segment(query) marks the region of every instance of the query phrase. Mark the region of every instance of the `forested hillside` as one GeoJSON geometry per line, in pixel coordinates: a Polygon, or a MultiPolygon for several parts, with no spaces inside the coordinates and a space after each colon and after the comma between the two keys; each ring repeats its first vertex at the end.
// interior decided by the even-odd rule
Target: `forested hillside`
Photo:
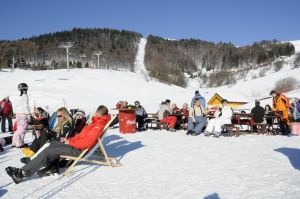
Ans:
{"type": "Polygon", "coordinates": [[[172,40],[168,40],[155,36],[149,36],[146,49],[145,64],[151,75],[152,76],[164,81],[183,86],[187,85],[186,84],[184,76],[184,72],[188,74],[191,78],[197,76],[207,80],[210,86],[234,83],[235,78],[233,78],[235,72],[240,71],[244,71],[260,65],[265,65],[272,62],[279,56],[289,56],[295,53],[295,47],[290,43],[281,43],[277,41],[263,41],[246,46],[241,47],[237,47],[230,43],[215,43],[199,40],[192,39],[172,40]]]}
{"type": "Polygon", "coordinates": [[[0,66],[8,66],[12,61],[12,57],[15,57],[17,64],[23,65],[19,63],[29,63],[31,68],[36,69],[42,69],[48,66],[55,68],[65,68],[66,66],[65,58],[66,56],[64,48],[59,48],[61,42],[74,42],[74,46],[70,50],[70,63],[71,67],[88,67],[95,66],[97,62],[94,53],[100,50],[103,54],[100,60],[100,66],[107,68],[113,67],[116,68],[126,68],[133,70],[133,64],[135,57],[139,40],[142,35],[138,33],[122,30],[122,31],[110,29],[80,29],[74,28],[73,30],[46,34],[31,38],[14,41],[0,41],[0,66]]]}
{"type": "MultiPolygon", "coordinates": [[[[235,83],[239,76],[242,76],[255,67],[262,67],[274,62],[275,59],[281,56],[289,56],[295,53],[295,47],[289,42],[282,43],[275,40],[257,42],[251,45],[237,47],[230,43],[216,43],[193,39],[170,40],[155,36],[150,35],[146,46],[144,62],[150,76],[164,82],[186,87],[187,83],[187,78],[193,78],[198,77],[205,85],[209,87],[235,83]]],[[[36,70],[66,68],[66,49],[60,48],[61,42],[72,42],[73,46],[69,50],[69,64],[71,68],[97,67],[97,57],[94,53],[100,51],[103,53],[100,57],[99,61],[100,68],[121,69],[134,71],[134,63],[139,42],[142,34],[130,31],[109,29],[85,29],[75,28],[69,31],[51,33],[25,39],[13,41],[0,41],[0,69],[3,67],[11,67],[14,56],[15,67],[24,68],[29,68],[36,70]]],[[[279,67],[283,63],[278,63],[279,67]]]]}

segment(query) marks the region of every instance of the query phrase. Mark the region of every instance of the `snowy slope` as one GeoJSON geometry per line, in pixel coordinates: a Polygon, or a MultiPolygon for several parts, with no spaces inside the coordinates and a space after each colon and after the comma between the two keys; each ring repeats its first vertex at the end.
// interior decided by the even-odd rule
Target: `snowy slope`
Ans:
{"type": "Polygon", "coordinates": [[[114,108],[116,103],[120,100],[126,100],[132,104],[136,100],[140,100],[143,105],[150,111],[157,111],[160,102],[168,98],[172,98],[182,105],[186,99],[190,99],[194,93],[188,90],[172,85],[167,85],[156,82],[149,83],[145,80],[143,75],[134,73],[119,71],[80,69],[68,71],[64,70],[44,71],[29,71],[17,70],[14,72],[0,73],[0,96],[11,95],[11,99],[14,104],[14,98],[18,95],[17,86],[19,82],[26,82],[29,86],[29,95],[31,107],[36,106],[49,106],[50,110],[54,111],[58,107],[63,105],[66,100],[68,108],[73,108],[80,107],[90,111],[94,110],[100,104],[105,104],[110,108],[114,108]]]}
{"type": "Polygon", "coordinates": [[[145,38],[141,38],[138,47],[138,49],[135,62],[134,61],[135,71],[138,73],[143,74],[147,82],[148,80],[149,82],[149,78],[148,73],[146,69],[144,64],[145,48],[147,43],[147,39],[145,38]]]}
{"type": "MultiPolygon", "coordinates": [[[[124,166],[119,168],[101,167],[90,164],[79,164],[70,177],[56,176],[40,178],[35,176],[17,186],[5,173],[4,168],[8,166],[22,166],[19,160],[22,156],[21,151],[7,146],[4,153],[0,153],[0,198],[112,198],[137,199],[144,198],[148,199],[193,198],[259,198],[300,198],[300,149],[299,145],[300,136],[271,136],[251,135],[236,137],[222,137],[218,139],[201,136],[194,137],[186,136],[184,131],[171,132],[150,130],[132,135],[124,134],[119,134],[118,129],[110,129],[104,141],[109,154],[119,158],[124,166]]],[[[88,112],[93,112],[101,103],[113,109],[118,100],[127,100],[130,104],[139,99],[149,113],[157,111],[160,102],[168,98],[180,106],[185,102],[190,102],[196,88],[208,99],[216,92],[224,93],[230,101],[240,96],[251,101],[259,97],[267,96],[277,80],[287,76],[299,77],[300,69],[290,71],[285,69],[262,78],[248,81],[240,81],[236,85],[210,89],[200,89],[193,85],[186,89],[153,81],[146,81],[142,74],[118,71],[83,69],[76,69],[69,72],[65,70],[45,71],[29,71],[17,70],[13,72],[0,72],[0,96],[10,95],[13,104],[18,93],[16,87],[19,82],[27,82],[29,87],[30,106],[49,106],[49,110],[53,111],[65,103],[68,108],[82,107],[88,112]]],[[[294,96],[300,96],[300,89],[290,93],[294,96]]],[[[32,141],[32,137],[29,133],[26,137],[27,142],[32,141]]]]}
{"type": "Polygon", "coordinates": [[[300,52],[300,40],[296,40],[294,41],[290,41],[295,47],[295,53],[296,53],[300,52]]]}

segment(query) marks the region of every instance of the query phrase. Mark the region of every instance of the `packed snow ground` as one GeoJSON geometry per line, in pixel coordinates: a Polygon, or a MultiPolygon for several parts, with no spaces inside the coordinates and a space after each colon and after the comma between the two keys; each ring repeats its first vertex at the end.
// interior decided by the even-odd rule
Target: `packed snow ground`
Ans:
{"type": "Polygon", "coordinates": [[[186,136],[184,132],[149,131],[135,134],[119,134],[117,129],[110,130],[104,141],[109,154],[119,158],[123,166],[117,168],[105,167],[89,164],[78,164],[70,177],[55,176],[40,178],[36,176],[16,186],[5,173],[4,168],[9,165],[22,166],[19,160],[22,156],[21,151],[7,147],[5,153],[0,156],[2,173],[0,179],[1,187],[0,196],[4,198],[109,198],[138,199],[142,198],[161,199],[178,198],[182,199],[189,198],[279,198],[300,198],[300,172],[300,163],[299,159],[300,153],[299,145],[300,137],[295,135],[291,137],[250,135],[237,137],[222,137],[218,139],[211,137],[200,136],[196,137],[186,136]]]}
{"type": "MultiPolygon", "coordinates": [[[[118,168],[102,167],[91,164],[79,164],[70,177],[56,176],[40,178],[35,176],[17,185],[13,183],[11,179],[4,171],[5,167],[10,166],[21,167],[20,159],[22,155],[21,151],[10,146],[5,147],[5,152],[0,153],[0,198],[122,198],[126,199],[155,198],[210,198],[300,198],[300,158],[299,136],[273,136],[251,135],[236,137],[222,137],[218,139],[201,135],[196,137],[186,136],[184,131],[170,132],[163,130],[149,130],[141,133],[131,134],[119,134],[118,129],[109,129],[104,141],[109,154],[120,159],[123,166],[118,168]]],[[[82,108],[91,113],[101,104],[113,109],[118,100],[127,100],[131,105],[136,100],[140,100],[148,112],[156,112],[160,102],[168,98],[180,106],[185,102],[189,103],[196,88],[208,99],[216,92],[224,93],[229,100],[234,100],[238,95],[252,102],[258,97],[268,96],[269,91],[274,88],[274,82],[286,75],[285,68],[280,72],[271,74],[265,77],[245,82],[241,81],[231,87],[226,86],[214,89],[201,89],[192,86],[186,89],[171,85],[162,84],[153,80],[147,82],[142,74],[118,71],[79,69],[68,71],[64,70],[44,71],[31,71],[15,70],[15,72],[0,72],[0,96],[10,95],[13,104],[18,93],[17,84],[25,81],[29,86],[30,107],[39,106],[46,107],[51,112],[64,105],[70,108],[82,108]],[[246,90],[253,90],[255,94],[247,94],[246,90]]],[[[300,69],[288,71],[293,77],[299,77],[300,69]]],[[[300,91],[293,91],[293,96],[300,96],[300,91]]],[[[29,143],[32,137],[29,133],[26,138],[29,143]]]]}

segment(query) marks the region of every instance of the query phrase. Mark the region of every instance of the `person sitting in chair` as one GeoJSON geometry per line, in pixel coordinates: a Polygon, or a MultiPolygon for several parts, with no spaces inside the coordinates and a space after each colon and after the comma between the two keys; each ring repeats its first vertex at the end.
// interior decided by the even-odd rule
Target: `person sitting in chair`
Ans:
{"type": "Polygon", "coordinates": [[[219,137],[221,134],[221,126],[225,124],[231,124],[231,120],[233,113],[232,109],[228,106],[228,101],[225,99],[223,99],[222,102],[222,108],[221,112],[217,111],[215,113],[215,117],[217,118],[211,119],[209,120],[208,124],[204,133],[207,136],[211,135],[211,134],[215,136],[215,137],[219,137]]]}
{"type": "Polygon", "coordinates": [[[135,101],[135,105],[136,121],[138,125],[137,130],[138,131],[143,131],[147,130],[147,119],[148,115],[146,111],[143,106],[142,107],[139,101],[135,101]]]}
{"type": "Polygon", "coordinates": [[[158,111],[158,118],[162,124],[163,123],[164,123],[168,125],[167,129],[173,132],[175,132],[175,125],[177,121],[177,117],[176,116],[172,116],[172,111],[170,105],[171,101],[168,99],[164,101],[166,102],[162,102],[158,111]]]}
{"type": "Polygon", "coordinates": [[[38,171],[40,168],[44,167],[60,158],[61,155],[74,156],[78,156],[81,152],[81,150],[88,148],[90,149],[97,143],[98,139],[104,132],[105,125],[109,122],[111,117],[108,113],[108,109],[103,105],[98,107],[98,108],[95,114],[92,119],[92,123],[84,127],[82,131],[78,134],[71,138],[63,138],[59,141],[60,140],[53,140],[47,148],[40,153],[33,159],[21,168],[11,167],[10,166],[5,169],[7,173],[13,180],[17,184],[21,182],[24,178],[28,178],[38,171]]]}
{"type": "Polygon", "coordinates": [[[74,129],[72,133],[72,134],[69,135],[69,137],[73,137],[76,134],[80,133],[82,129],[83,129],[86,124],[87,120],[85,115],[85,111],[81,109],[78,109],[74,115],[73,117],[74,119],[74,129]]]}
{"type": "Polygon", "coordinates": [[[36,129],[41,132],[40,136],[33,140],[33,141],[30,147],[24,147],[21,149],[25,156],[30,158],[31,157],[47,142],[53,139],[61,139],[59,138],[64,137],[68,138],[72,136],[73,128],[73,121],[71,116],[67,109],[64,107],[60,107],[56,112],[56,116],[58,119],[58,121],[53,131],[49,128],[48,124],[48,120],[45,118],[40,121],[42,125],[40,129],[36,129]]]}
{"type": "MultiPolygon", "coordinates": [[[[253,122],[256,124],[266,124],[266,120],[264,118],[265,113],[265,109],[264,108],[260,106],[260,101],[256,100],[255,101],[255,106],[256,107],[252,108],[251,112],[253,115],[253,122]]],[[[256,125],[252,127],[256,131],[258,130],[257,125],[256,125]]],[[[262,128],[265,127],[261,125],[261,131],[263,132],[266,130],[262,128]]]]}
{"type": "Polygon", "coordinates": [[[204,115],[208,113],[207,109],[206,109],[203,107],[202,106],[199,99],[195,99],[194,102],[194,106],[191,108],[188,120],[187,135],[198,135],[201,133],[205,123],[204,115]]]}

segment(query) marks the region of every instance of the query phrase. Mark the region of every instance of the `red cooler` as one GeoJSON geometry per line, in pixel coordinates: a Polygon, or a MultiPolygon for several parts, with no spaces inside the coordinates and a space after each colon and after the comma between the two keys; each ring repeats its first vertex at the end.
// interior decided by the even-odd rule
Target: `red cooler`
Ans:
{"type": "Polygon", "coordinates": [[[120,109],[119,112],[119,129],[120,133],[124,133],[122,134],[129,133],[135,133],[136,131],[136,117],[135,110],[133,109],[120,109]]]}
{"type": "Polygon", "coordinates": [[[300,135],[300,122],[295,122],[291,123],[291,130],[294,135],[300,135]]]}

